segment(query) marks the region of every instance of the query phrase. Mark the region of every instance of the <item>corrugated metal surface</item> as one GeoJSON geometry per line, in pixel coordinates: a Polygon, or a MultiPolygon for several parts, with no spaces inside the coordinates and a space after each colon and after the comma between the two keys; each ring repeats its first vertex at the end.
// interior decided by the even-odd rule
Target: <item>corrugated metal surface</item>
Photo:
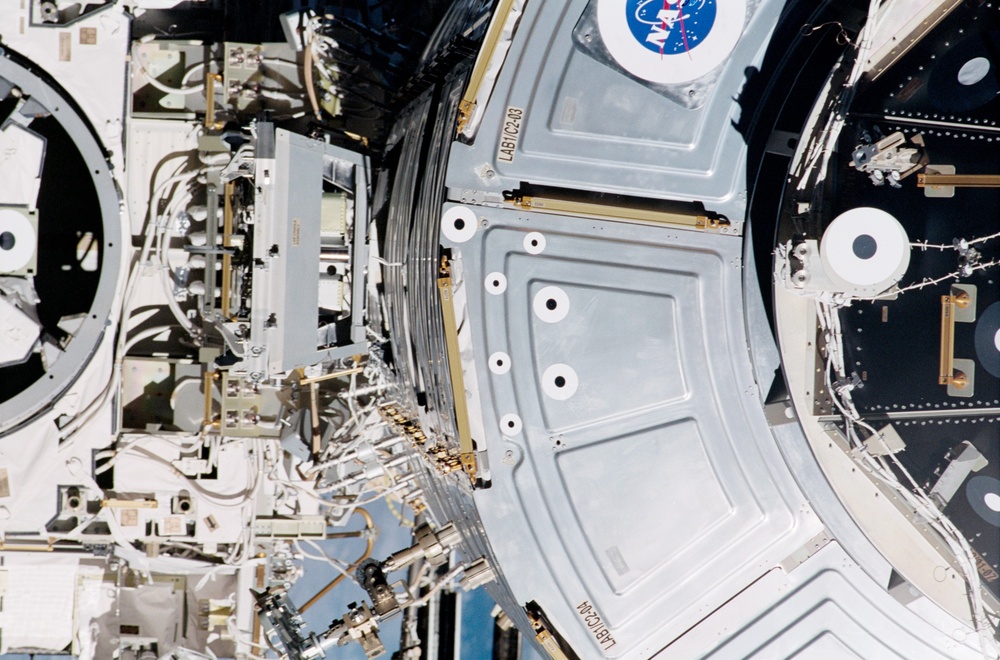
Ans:
{"type": "Polygon", "coordinates": [[[414,221],[407,258],[407,272],[411,285],[407,291],[411,321],[411,327],[420,378],[427,396],[427,430],[453,439],[456,435],[452,386],[448,365],[439,295],[436,286],[439,262],[440,207],[444,200],[444,178],[447,160],[447,150],[454,132],[457,104],[465,84],[467,67],[462,67],[440,87],[431,119],[433,128],[429,136],[418,202],[414,210],[414,221]]]}
{"type": "MultiPolygon", "coordinates": [[[[385,257],[390,266],[385,267],[386,313],[394,353],[397,380],[394,390],[412,414],[419,414],[426,431],[440,440],[457,446],[454,422],[454,401],[442,325],[441,309],[436,284],[439,263],[441,207],[444,202],[448,152],[454,133],[458,105],[472,61],[466,61],[434,84],[407,108],[394,128],[388,144],[401,149],[392,184],[385,257]]],[[[413,460],[413,467],[418,471],[430,517],[440,526],[452,520],[463,533],[461,552],[465,559],[487,558],[500,578],[486,588],[523,630],[529,627],[528,619],[506,585],[474,505],[468,478],[460,472],[443,477],[423,460],[413,460]]],[[[455,4],[452,19],[478,16],[477,11],[455,4]]],[[[446,19],[441,33],[459,30],[446,19]]],[[[441,43],[448,41],[437,35],[441,43]]]]}
{"type": "Polygon", "coordinates": [[[406,263],[409,247],[415,202],[420,175],[420,168],[425,128],[433,93],[429,90],[409,107],[394,128],[389,140],[390,150],[395,143],[400,150],[399,158],[392,185],[386,240],[386,259],[391,265],[384,269],[386,317],[395,358],[395,368],[399,381],[398,394],[411,412],[417,409],[415,391],[424,389],[417,376],[416,358],[409,329],[408,306],[408,268],[406,263]]]}

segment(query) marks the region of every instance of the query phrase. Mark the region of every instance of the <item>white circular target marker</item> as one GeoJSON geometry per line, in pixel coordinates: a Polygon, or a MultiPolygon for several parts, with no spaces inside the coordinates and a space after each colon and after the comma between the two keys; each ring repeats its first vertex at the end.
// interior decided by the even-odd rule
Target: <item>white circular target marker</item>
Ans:
{"type": "Polygon", "coordinates": [[[542,376],[542,387],[545,394],[551,398],[562,401],[570,398],[576,393],[579,383],[576,372],[568,365],[560,363],[552,365],[545,370],[542,376]]]}
{"type": "Polygon", "coordinates": [[[538,232],[530,232],[524,237],[523,246],[526,252],[533,255],[537,255],[544,251],[546,244],[546,240],[544,235],[538,232]]]}
{"type": "Polygon", "coordinates": [[[454,243],[464,243],[471,239],[476,233],[478,220],[473,210],[464,206],[454,206],[444,212],[441,223],[441,230],[447,239],[454,243]]]}
{"type": "Polygon", "coordinates": [[[495,374],[500,375],[506,374],[511,369],[511,360],[509,355],[503,352],[495,352],[488,358],[489,367],[490,371],[495,374]]]}
{"type": "Polygon", "coordinates": [[[487,275],[484,281],[485,288],[490,293],[494,295],[500,295],[507,289],[507,280],[504,274],[499,272],[494,272],[487,275]]]}
{"type": "Polygon", "coordinates": [[[568,295],[560,287],[548,286],[538,290],[533,299],[533,311],[538,318],[547,323],[556,323],[564,319],[569,312],[570,304],[568,295]]]}
{"type": "Polygon", "coordinates": [[[844,212],[832,221],[824,232],[820,246],[820,255],[824,265],[830,274],[851,285],[881,291],[898,282],[909,266],[910,258],[910,242],[905,230],[893,216],[882,210],[870,207],[859,207],[844,212]]]}
{"type": "Polygon", "coordinates": [[[995,512],[1000,512],[1000,494],[996,493],[987,493],[984,497],[984,502],[988,508],[995,512]]]}
{"type": "Polygon", "coordinates": [[[500,421],[500,427],[503,434],[509,436],[514,436],[521,432],[522,428],[522,420],[515,414],[507,414],[502,417],[500,421]]]}
{"type": "Polygon", "coordinates": [[[598,0],[597,21],[602,41],[613,58],[628,72],[640,78],[654,83],[671,84],[690,82],[705,75],[726,61],[742,35],[746,17],[746,0],[598,0]]]}
{"type": "Polygon", "coordinates": [[[998,352],[1000,352],[1000,329],[998,329],[995,334],[994,337],[994,344],[998,352]]]}

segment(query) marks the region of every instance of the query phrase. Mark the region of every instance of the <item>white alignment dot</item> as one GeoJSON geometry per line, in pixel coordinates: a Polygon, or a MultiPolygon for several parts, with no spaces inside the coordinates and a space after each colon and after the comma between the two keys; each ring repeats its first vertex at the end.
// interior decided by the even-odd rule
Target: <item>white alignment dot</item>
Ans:
{"type": "Polygon", "coordinates": [[[1000,494],[995,493],[991,492],[992,493],[987,493],[984,497],[984,501],[987,507],[991,509],[992,511],[1000,513],[1000,494]]]}
{"type": "Polygon", "coordinates": [[[994,337],[994,343],[997,350],[1000,351],[1000,330],[997,330],[994,337]]]}

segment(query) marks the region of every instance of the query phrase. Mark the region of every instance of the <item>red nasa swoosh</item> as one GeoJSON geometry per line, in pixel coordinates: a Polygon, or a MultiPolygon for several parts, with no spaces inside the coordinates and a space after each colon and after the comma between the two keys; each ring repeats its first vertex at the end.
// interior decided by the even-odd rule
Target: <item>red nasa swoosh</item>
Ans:
{"type": "MultiPolygon", "coordinates": [[[[682,38],[686,54],[688,55],[689,59],[693,59],[690,54],[690,49],[686,34],[686,29],[684,25],[683,8],[683,0],[678,0],[678,4],[679,18],[682,38]]],[[[665,13],[669,6],[670,0],[664,0],[663,9],[665,13]]],[[[661,60],[663,56],[664,42],[661,42],[660,51],[661,60]]],[[[665,31],[667,27],[665,18],[662,22],[661,28],[665,31]]]]}

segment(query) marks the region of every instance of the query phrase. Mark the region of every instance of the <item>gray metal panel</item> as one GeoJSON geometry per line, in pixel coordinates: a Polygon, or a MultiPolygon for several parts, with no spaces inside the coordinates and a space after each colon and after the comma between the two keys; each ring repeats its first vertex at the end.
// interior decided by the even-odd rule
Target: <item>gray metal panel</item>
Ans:
{"type": "Polygon", "coordinates": [[[557,628],[585,658],[598,652],[597,643],[572,607],[586,600],[594,605],[616,640],[609,656],[648,657],[805,543],[821,529],[780,458],[764,419],[747,351],[741,294],[741,241],[735,238],[662,228],[478,207],[477,215],[488,223],[461,249],[493,481],[492,488],[475,492],[477,508],[517,602],[537,601],[557,628]],[[543,373],[553,364],[569,364],[575,371],[580,384],[575,396],[561,402],[544,393],[543,373]],[[569,315],[558,323],[546,323],[533,311],[534,295],[548,285],[563,289],[569,300],[569,315]],[[486,358],[496,350],[509,354],[514,367],[504,375],[491,374],[486,358]],[[543,254],[528,255],[522,241],[529,230],[543,233],[546,244],[543,254]],[[507,291],[495,296],[485,291],[484,278],[495,271],[506,275],[507,291]],[[513,412],[523,421],[523,431],[510,437],[501,434],[500,419],[513,412]]]}
{"type": "Polygon", "coordinates": [[[473,145],[453,144],[448,183],[450,188],[498,192],[515,188],[522,182],[657,198],[704,201],[708,207],[742,224],[745,208],[745,144],[733,125],[741,111],[731,91],[743,88],[746,68],[759,64],[784,1],[766,0],[760,4],[719,76],[718,90],[701,109],[689,110],[591,58],[574,46],[572,32],[588,1],[576,0],[566,3],[529,1],[473,145]],[[497,161],[496,157],[507,106],[525,109],[517,150],[511,163],[497,161]],[[489,163],[498,176],[480,177],[484,163],[489,163]]]}
{"type": "Polygon", "coordinates": [[[367,337],[365,322],[366,292],[366,284],[369,248],[368,244],[369,234],[369,214],[368,203],[370,195],[368,176],[370,169],[368,159],[359,154],[327,145],[325,154],[353,163],[355,184],[352,256],[351,341],[365,344],[367,337]]]}
{"type": "MultiPolygon", "coordinates": [[[[718,648],[718,657],[969,657],[971,652],[891,597],[884,589],[886,565],[854,527],[816,470],[803,439],[786,432],[773,436],[765,420],[747,345],[739,238],[661,228],[476,207],[481,229],[465,244],[444,243],[462,254],[481,401],[486,419],[492,486],[473,494],[501,578],[492,588],[505,605],[535,601],[581,657],[648,657],[665,647],[665,658],[702,656],[739,630],[737,637],[718,648]],[[794,482],[793,467],[865,566],[858,565],[836,542],[814,551],[825,529],[794,482]],[[545,286],[559,286],[569,298],[569,314],[561,321],[546,324],[533,309],[534,295],[545,286]],[[542,377],[549,365],[572,365],[580,382],[575,395],[561,402],[546,394],[542,377]],[[616,642],[602,649],[573,608],[585,601],[594,606],[616,642]],[[491,373],[486,360],[495,351],[507,352],[514,366],[506,374],[491,373]],[[511,412],[519,415],[524,429],[510,437],[501,432],[500,420],[511,412]],[[523,240],[533,230],[546,238],[542,254],[527,254],[523,240]],[[507,289],[498,295],[486,291],[493,272],[506,275],[507,289]]],[[[456,483],[452,495],[464,499],[464,489],[456,483]]],[[[451,507],[447,513],[464,513],[465,507],[451,507]]],[[[792,423],[775,430],[796,430],[792,423]]]]}
{"type": "MultiPolygon", "coordinates": [[[[837,543],[830,543],[789,575],[783,592],[761,597],[753,603],[733,603],[734,613],[742,618],[731,637],[706,657],[715,659],[772,658],[836,658],[895,659],[976,658],[979,653],[932,627],[894,599],[866,576],[837,543]]],[[[662,658],[677,657],[667,649],[662,658]]],[[[962,641],[968,641],[966,635],[961,634],[962,641]]]]}
{"type": "Polygon", "coordinates": [[[339,359],[364,352],[365,269],[367,262],[368,199],[367,162],[362,155],[279,129],[274,136],[274,160],[257,158],[258,204],[261,217],[254,229],[254,256],[258,264],[254,269],[251,318],[251,353],[248,364],[251,371],[262,371],[261,362],[266,359],[270,373],[281,372],[331,359],[339,359]],[[322,199],[325,161],[331,158],[345,162],[353,169],[354,197],[351,274],[351,338],[354,343],[325,350],[318,350],[316,330],[318,321],[322,199]]]}
{"type": "MultiPolygon", "coordinates": [[[[256,277],[266,277],[266,289],[254,282],[253,329],[263,327],[271,313],[275,315],[276,325],[265,330],[269,357],[269,370],[279,372],[315,363],[317,350],[318,269],[320,242],[323,161],[323,144],[279,129],[275,136],[275,172],[270,173],[274,183],[270,215],[255,227],[254,257],[266,258],[276,246],[278,257],[270,260],[266,276],[258,270],[256,277]],[[267,301],[258,302],[258,296],[267,296],[267,301]]],[[[256,175],[267,179],[263,172],[256,175]]]]}

